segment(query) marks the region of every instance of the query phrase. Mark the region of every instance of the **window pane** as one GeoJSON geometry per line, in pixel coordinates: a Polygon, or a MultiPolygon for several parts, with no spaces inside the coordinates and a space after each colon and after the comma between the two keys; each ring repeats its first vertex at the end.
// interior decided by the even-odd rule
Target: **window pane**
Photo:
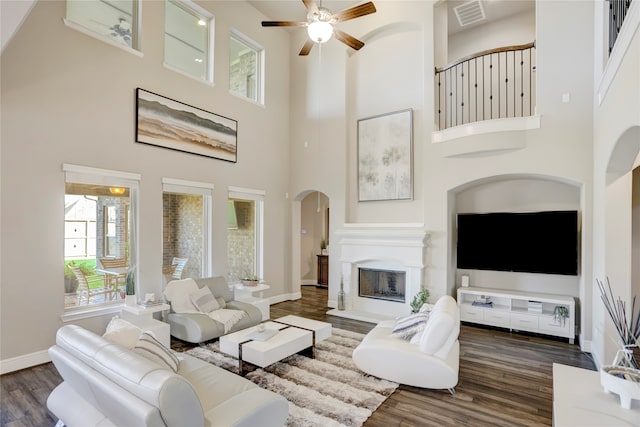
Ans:
{"type": "Polygon", "coordinates": [[[233,36],[230,38],[230,91],[260,103],[259,94],[259,84],[261,80],[259,73],[259,60],[260,50],[233,36]]]}
{"type": "Polygon", "coordinates": [[[165,42],[165,63],[200,79],[208,80],[209,52],[208,43],[211,19],[196,12],[183,3],[167,0],[166,5],[165,42]]]}
{"type": "Polygon", "coordinates": [[[256,257],[257,252],[256,247],[256,202],[252,200],[248,200],[230,199],[233,204],[236,219],[235,228],[231,227],[228,228],[228,258],[231,280],[240,280],[248,275],[254,275],[258,276],[256,257]]]}
{"type": "Polygon", "coordinates": [[[67,0],[67,18],[75,23],[84,27],[101,36],[107,37],[116,42],[136,49],[138,48],[137,37],[137,0],[67,0]]]}
{"type": "Polygon", "coordinates": [[[199,278],[203,277],[205,229],[203,217],[204,211],[204,196],[198,195],[163,192],[163,272],[166,282],[183,278],[199,278]]]}
{"type": "Polygon", "coordinates": [[[122,296],[120,291],[124,291],[124,279],[130,255],[130,193],[129,188],[67,182],[65,198],[65,307],[85,306],[107,303],[120,300],[122,296]],[[107,261],[118,261],[113,270],[107,267],[107,261]]]}

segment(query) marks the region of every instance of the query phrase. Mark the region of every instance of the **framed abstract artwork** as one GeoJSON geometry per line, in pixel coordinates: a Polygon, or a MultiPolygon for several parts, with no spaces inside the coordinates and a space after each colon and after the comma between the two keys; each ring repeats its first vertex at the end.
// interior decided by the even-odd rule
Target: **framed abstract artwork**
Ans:
{"type": "Polygon", "coordinates": [[[411,200],[413,196],[413,150],[412,109],[400,111],[379,115],[358,120],[357,132],[358,146],[358,194],[360,202],[386,200],[411,200]]]}
{"type": "Polygon", "coordinates": [[[237,121],[179,102],[145,90],[137,88],[136,95],[136,142],[153,145],[231,162],[237,162],[237,121]]]}

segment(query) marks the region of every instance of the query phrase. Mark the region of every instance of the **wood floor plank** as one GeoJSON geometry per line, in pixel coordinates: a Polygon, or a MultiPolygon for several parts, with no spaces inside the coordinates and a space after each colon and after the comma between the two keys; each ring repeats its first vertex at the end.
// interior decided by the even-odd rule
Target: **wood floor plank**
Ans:
{"type": "MultiPolygon", "coordinates": [[[[552,426],[552,363],[560,363],[594,370],[593,362],[588,354],[582,353],[577,345],[570,344],[565,340],[529,334],[512,333],[507,330],[462,324],[460,336],[460,368],[459,381],[454,397],[447,390],[432,390],[402,385],[381,405],[365,423],[365,427],[395,427],[502,426],[506,427],[521,426],[529,427],[552,426]]],[[[53,364],[49,363],[28,369],[0,376],[0,427],[53,426],[56,421],[46,408],[46,396],[62,381],[53,364]]],[[[271,305],[271,319],[291,314],[331,323],[335,327],[365,334],[373,328],[375,324],[327,315],[327,290],[310,286],[302,286],[302,299],[271,305]]],[[[172,338],[172,347],[180,351],[194,346],[172,338]]]]}

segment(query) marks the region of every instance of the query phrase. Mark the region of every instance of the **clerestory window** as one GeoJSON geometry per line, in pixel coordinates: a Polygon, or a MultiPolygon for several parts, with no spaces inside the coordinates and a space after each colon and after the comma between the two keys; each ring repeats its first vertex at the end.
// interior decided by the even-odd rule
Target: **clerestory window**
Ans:
{"type": "Polygon", "coordinates": [[[209,82],[213,82],[213,15],[193,2],[186,0],[165,0],[165,46],[164,50],[165,56],[164,62],[166,66],[192,77],[209,82]]]}
{"type": "Polygon", "coordinates": [[[110,43],[140,51],[139,44],[139,28],[140,4],[138,0],[121,1],[109,0],[66,0],[66,15],[65,24],[85,33],[102,39],[110,43]]]}
{"type": "Polygon", "coordinates": [[[230,78],[229,82],[230,92],[246,98],[258,103],[263,104],[263,87],[264,49],[248,38],[236,31],[233,31],[230,40],[230,68],[229,72],[230,78]]]}

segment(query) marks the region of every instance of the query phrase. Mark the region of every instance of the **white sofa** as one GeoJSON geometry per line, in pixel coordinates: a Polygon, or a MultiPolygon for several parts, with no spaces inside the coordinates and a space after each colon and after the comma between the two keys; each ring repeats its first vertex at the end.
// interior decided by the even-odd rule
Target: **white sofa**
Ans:
{"type": "Polygon", "coordinates": [[[392,334],[396,321],[392,320],[382,322],[369,332],[353,353],[353,359],[357,367],[368,374],[399,383],[417,387],[435,389],[449,389],[452,393],[458,381],[459,363],[459,345],[460,317],[456,302],[451,296],[443,296],[434,305],[425,328],[412,341],[397,337],[392,334]]]}
{"type": "Polygon", "coordinates": [[[152,361],[125,347],[76,325],[68,325],[59,329],[56,336],[56,344],[49,349],[51,359],[64,380],[48,397],[47,408],[68,427],[110,426],[190,426],[283,426],[288,415],[288,401],[275,393],[260,388],[249,380],[188,355],[178,353],[180,361],[177,373],[152,361]]]}
{"type": "MultiPolygon", "coordinates": [[[[192,343],[200,343],[217,338],[225,334],[223,325],[204,314],[196,312],[176,312],[175,307],[165,290],[165,297],[171,306],[170,312],[167,316],[167,321],[170,325],[171,335],[181,340],[192,343]]],[[[235,332],[259,324],[262,320],[262,313],[257,307],[251,304],[235,300],[234,292],[229,286],[223,276],[193,279],[199,288],[207,287],[220,303],[227,309],[240,310],[246,313],[246,316],[233,326],[227,333],[235,332]]],[[[184,279],[179,282],[185,282],[192,279],[184,279]]],[[[175,285],[176,280],[168,285],[175,285]]]]}

